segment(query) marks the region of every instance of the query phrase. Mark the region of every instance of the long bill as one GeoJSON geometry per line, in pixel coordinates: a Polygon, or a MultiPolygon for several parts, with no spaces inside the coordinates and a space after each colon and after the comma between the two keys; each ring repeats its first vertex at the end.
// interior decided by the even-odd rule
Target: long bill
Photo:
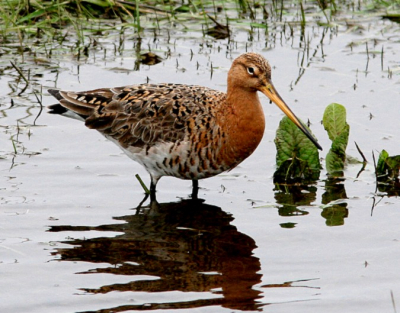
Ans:
{"type": "Polygon", "coordinates": [[[273,102],[286,114],[291,121],[297,125],[300,130],[305,134],[318,149],[322,150],[322,148],[315,138],[310,132],[296,116],[286,104],[280,96],[273,85],[272,82],[268,81],[266,86],[264,86],[259,90],[262,92],[273,102]]]}

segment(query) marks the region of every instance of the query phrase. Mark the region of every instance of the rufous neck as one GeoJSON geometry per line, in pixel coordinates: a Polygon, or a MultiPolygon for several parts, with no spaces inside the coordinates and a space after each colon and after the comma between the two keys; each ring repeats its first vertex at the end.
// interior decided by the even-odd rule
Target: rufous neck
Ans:
{"type": "Polygon", "coordinates": [[[256,91],[245,89],[239,87],[234,89],[230,87],[227,94],[226,107],[223,112],[225,116],[224,121],[224,127],[227,133],[227,151],[230,151],[232,162],[236,162],[238,164],[249,156],[256,148],[262,139],[265,127],[265,120],[263,110],[256,91]]]}

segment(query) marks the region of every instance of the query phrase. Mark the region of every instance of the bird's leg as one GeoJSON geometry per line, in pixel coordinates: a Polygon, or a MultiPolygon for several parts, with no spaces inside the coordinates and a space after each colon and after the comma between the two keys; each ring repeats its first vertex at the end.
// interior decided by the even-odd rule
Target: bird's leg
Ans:
{"type": "Polygon", "coordinates": [[[151,180],[150,187],[150,200],[152,201],[156,200],[156,184],[153,183],[153,180],[151,180]]]}
{"type": "Polygon", "coordinates": [[[158,177],[152,177],[154,176],[150,175],[151,176],[150,191],[150,199],[151,201],[155,201],[156,199],[156,187],[157,183],[160,178],[161,177],[156,178],[158,177]]]}
{"type": "Polygon", "coordinates": [[[198,180],[192,180],[192,193],[191,198],[194,199],[198,199],[198,188],[199,190],[198,184],[198,180]]]}
{"type": "Polygon", "coordinates": [[[153,181],[151,181],[150,186],[150,193],[155,193],[156,191],[156,184],[153,183],[153,181]]]}

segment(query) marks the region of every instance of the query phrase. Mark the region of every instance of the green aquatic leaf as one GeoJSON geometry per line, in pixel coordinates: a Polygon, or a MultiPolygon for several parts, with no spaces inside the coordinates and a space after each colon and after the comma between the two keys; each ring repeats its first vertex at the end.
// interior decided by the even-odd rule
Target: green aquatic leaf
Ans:
{"type": "Polygon", "coordinates": [[[345,153],[347,146],[349,134],[349,126],[350,125],[346,124],[345,129],[340,135],[338,135],[332,143],[331,148],[326,156],[326,168],[329,174],[335,175],[344,170],[346,159],[346,153],[345,153]]]}
{"type": "Polygon", "coordinates": [[[276,135],[275,142],[277,150],[276,163],[278,168],[274,175],[274,179],[277,181],[312,179],[313,180],[318,179],[320,169],[319,154],[318,150],[312,142],[307,137],[286,115],[280,122],[276,135]]]}
{"type": "Polygon", "coordinates": [[[376,169],[376,175],[378,180],[381,181],[386,181],[397,180],[399,175],[400,167],[400,157],[399,155],[395,156],[389,156],[388,152],[386,150],[382,150],[382,152],[380,153],[376,169]]]}
{"type": "Polygon", "coordinates": [[[346,130],[346,125],[348,125],[346,121],[346,110],[344,106],[340,104],[336,103],[332,103],[326,107],[323,117],[323,123],[324,127],[328,133],[330,139],[333,141],[343,132],[346,130]]]}
{"type": "Polygon", "coordinates": [[[320,168],[311,168],[307,161],[295,157],[288,159],[282,163],[274,173],[274,181],[275,183],[304,181],[307,182],[311,181],[315,181],[319,179],[320,172],[320,168]]]}
{"type": "Polygon", "coordinates": [[[396,177],[398,176],[398,172],[400,168],[400,156],[398,155],[396,156],[389,156],[389,158],[387,158],[386,162],[390,170],[396,172],[397,170],[397,174],[396,177]]]}
{"type": "Polygon", "coordinates": [[[336,154],[330,150],[327,154],[326,157],[326,169],[329,174],[335,176],[335,177],[339,177],[343,176],[343,171],[345,164],[343,159],[341,158],[336,154]]]}
{"type": "Polygon", "coordinates": [[[282,119],[279,125],[276,135],[275,142],[277,148],[277,152],[276,161],[278,167],[285,161],[292,158],[296,157],[301,160],[306,161],[310,168],[320,169],[319,156],[318,150],[315,146],[307,137],[289,118],[285,116],[282,119]]]}
{"type": "Polygon", "coordinates": [[[333,104],[328,105],[324,113],[323,120],[323,124],[325,129],[328,133],[328,135],[332,142],[331,148],[328,153],[326,157],[326,169],[330,175],[337,175],[341,176],[341,174],[345,166],[346,156],[346,150],[348,142],[350,127],[346,121],[346,110],[344,106],[336,103],[331,103],[333,104]]]}
{"type": "Polygon", "coordinates": [[[386,175],[386,160],[389,156],[388,152],[386,150],[382,150],[382,151],[379,156],[376,169],[376,174],[378,177],[384,175],[386,175]]]}
{"type": "Polygon", "coordinates": [[[347,147],[350,129],[349,125],[346,123],[341,132],[337,134],[337,135],[333,141],[332,140],[331,150],[338,154],[342,155],[343,153],[345,156],[345,152],[347,147]]]}

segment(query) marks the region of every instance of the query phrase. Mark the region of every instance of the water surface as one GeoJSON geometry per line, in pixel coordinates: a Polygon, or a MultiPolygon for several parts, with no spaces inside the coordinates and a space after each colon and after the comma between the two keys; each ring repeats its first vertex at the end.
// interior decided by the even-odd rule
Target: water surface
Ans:
{"type": "MultiPolygon", "coordinates": [[[[372,154],[385,149],[392,155],[399,154],[400,36],[398,24],[377,18],[370,18],[353,25],[343,22],[329,28],[310,23],[305,28],[295,27],[293,33],[278,22],[268,33],[260,29],[235,28],[233,37],[219,40],[203,36],[200,30],[161,32],[155,36],[149,31],[140,41],[128,29],[121,35],[116,31],[97,38],[99,44],[78,60],[72,53],[55,51],[49,60],[42,62],[13,53],[13,44],[5,45],[0,80],[0,227],[1,309],[5,312],[119,312],[150,310],[193,312],[269,311],[274,312],[392,312],[400,296],[399,202],[396,190],[376,186],[372,154]],[[312,130],[323,147],[322,162],[331,144],[320,121],[328,103],[337,102],[346,106],[350,126],[349,155],[360,158],[353,141],[357,142],[369,162],[360,174],[361,165],[349,165],[340,180],[330,180],[323,169],[319,181],[309,186],[275,186],[272,180],[275,164],[274,135],[283,114],[261,94],[267,125],[263,141],[252,156],[232,171],[200,182],[200,201],[189,200],[191,182],[163,177],[158,186],[157,203],[147,201],[138,209],[144,194],[134,175],[139,174],[148,185],[149,179],[145,171],[99,134],[86,128],[78,121],[47,114],[38,104],[33,92],[43,91],[43,106],[55,102],[44,90],[55,87],[67,90],[82,90],[147,82],[169,82],[195,84],[225,90],[227,72],[233,59],[244,51],[255,51],[263,54],[273,65],[273,81],[283,98],[302,119],[310,121],[312,130]],[[138,63],[135,51],[145,52],[149,49],[164,59],[154,66],[138,63]],[[10,64],[11,59],[25,71],[30,71],[31,85],[24,91],[25,84],[10,64]]],[[[31,49],[43,54],[41,48],[29,43],[31,49]]]]}

